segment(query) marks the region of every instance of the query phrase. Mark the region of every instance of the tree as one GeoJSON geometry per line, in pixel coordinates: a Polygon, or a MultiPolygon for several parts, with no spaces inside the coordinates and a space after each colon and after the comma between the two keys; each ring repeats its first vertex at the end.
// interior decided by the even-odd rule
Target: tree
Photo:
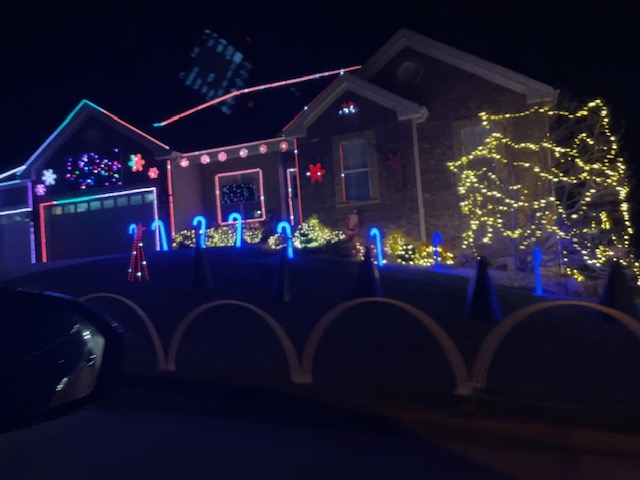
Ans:
{"type": "Polygon", "coordinates": [[[626,165],[619,154],[618,140],[611,131],[608,109],[602,100],[594,100],[579,108],[569,106],[564,108],[537,107],[525,112],[496,115],[481,112],[480,119],[485,132],[485,140],[474,151],[448,165],[458,176],[462,210],[469,218],[469,228],[463,236],[463,246],[476,251],[479,245],[506,242],[511,246],[515,267],[522,270],[528,267],[527,259],[535,245],[546,252],[547,259],[558,258],[561,269],[576,278],[602,276],[609,261],[616,259],[637,269],[631,247],[632,230],[628,200],[629,182],[626,165]],[[525,142],[523,131],[537,137],[525,142]]]}

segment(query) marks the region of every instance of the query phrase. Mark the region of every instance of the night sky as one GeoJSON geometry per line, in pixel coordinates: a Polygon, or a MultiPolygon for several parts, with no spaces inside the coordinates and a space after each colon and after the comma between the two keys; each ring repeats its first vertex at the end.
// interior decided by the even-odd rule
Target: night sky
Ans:
{"type": "Polygon", "coordinates": [[[373,2],[334,2],[314,3],[260,2],[257,8],[246,2],[176,2],[176,6],[166,7],[147,1],[124,5],[112,2],[91,6],[84,2],[61,2],[53,12],[25,3],[3,12],[0,44],[2,63],[2,145],[0,167],[7,168],[22,164],[67,116],[84,97],[181,152],[273,137],[325,85],[322,81],[240,97],[231,115],[225,115],[216,108],[206,109],[162,129],[151,125],[204,102],[204,97],[184,86],[177,74],[189,67],[189,54],[206,27],[240,50],[252,66],[246,86],[250,86],[364,63],[402,26],[568,92],[579,102],[601,96],[610,106],[615,130],[621,135],[623,152],[633,170],[640,163],[639,116],[640,96],[634,68],[638,58],[640,15],[608,2],[576,2],[570,7],[556,3],[491,2],[491,6],[456,1],[438,2],[393,0],[382,6],[373,6],[373,2]]]}

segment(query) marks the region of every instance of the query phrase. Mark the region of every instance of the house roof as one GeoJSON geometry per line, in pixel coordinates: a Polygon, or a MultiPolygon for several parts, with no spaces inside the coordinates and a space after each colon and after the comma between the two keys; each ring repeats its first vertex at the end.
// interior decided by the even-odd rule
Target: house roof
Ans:
{"type": "Polygon", "coordinates": [[[2,175],[7,177],[14,172],[16,176],[29,176],[31,171],[35,168],[41,158],[48,152],[54,150],[70,137],[90,116],[97,118],[150,148],[159,155],[168,156],[172,153],[170,147],[123,121],[116,116],[84,98],[73,110],[64,121],[31,156],[24,165],[2,175]]]}
{"type": "Polygon", "coordinates": [[[414,118],[424,119],[427,115],[426,108],[379,87],[351,74],[345,73],[333,82],[324,90],[281,131],[285,137],[302,137],[306,135],[307,128],[331,105],[346,91],[351,91],[390,109],[395,110],[398,120],[404,120],[414,118]]]}
{"type": "Polygon", "coordinates": [[[546,102],[556,101],[557,95],[557,90],[550,86],[508,69],[429,38],[408,29],[403,28],[394,34],[364,65],[358,74],[365,79],[370,79],[381,69],[398,53],[407,47],[433,58],[461,69],[475,74],[490,81],[525,95],[529,103],[546,102]]]}

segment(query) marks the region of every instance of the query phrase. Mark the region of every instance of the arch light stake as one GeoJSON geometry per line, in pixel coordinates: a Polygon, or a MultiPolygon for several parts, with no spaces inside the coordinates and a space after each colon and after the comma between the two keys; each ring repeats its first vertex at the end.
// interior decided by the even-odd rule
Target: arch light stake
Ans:
{"type": "Polygon", "coordinates": [[[376,227],[372,227],[369,232],[370,237],[375,238],[376,243],[377,263],[379,267],[383,267],[383,262],[382,243],[380,230],[376,227]]]}
{"type": "Polygon", "coordinates": [[[435,232],[432,237],[432,243],[434,250],[435,269],[439,269],[440,263],[440,251],[439,247],[443,244],[443,235],[439,232],[435,232]]]}
{"type": "Polygon", "coordinates": [[[194,226],[200,225],[200,229],[198,230],[200,247],[205,248],[206,221],[203,215],[199,215],[194,218],[192,224],[194,226]]]}
{"type": "Polygon", "coordinates": [[[282,233],[286,235],[286,239],[287,257],[291,260],[294,256],[293,250],[292,235],[291,226],[288,221],[282,221],[278,223],[276,229],[276,233],[282,233]]]}
{"type": "Polygon", "coordinates": [[[533,260],[535,279],[535,291],[534,295],[539,296],[543,295],[542,286],[540,265],[542,259],[542,255],[541,251],[539,247],[534,247],[533,252],[533,260]]]}
{"type": "Polygon", "coordinates": [[[152,222],[151,229],[155,231],[156,229],[159,232],[161,241],[162,249],[162,251],[168,251],[168,245],[167,240],[166,233],[163,222],[160,220],[154,220],[154,222],[152,222]]]}
{"type": "Polygon", "coordinates": [[[236,232],[235,247],[237,248],[241,247],[242,241],[242,217],[238,212],[234,212],[229,215],[228,220],[230,222],[236,222],[236,232]]]}

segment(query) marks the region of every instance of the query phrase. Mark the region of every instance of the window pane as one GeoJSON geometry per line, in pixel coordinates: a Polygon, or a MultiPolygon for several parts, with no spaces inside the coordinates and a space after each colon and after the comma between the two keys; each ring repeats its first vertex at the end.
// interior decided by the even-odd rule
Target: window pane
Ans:
{"type": "Polygon", "coordinates": [[[345,201],[360,200],[371,198],[371,193],[368,170],[366,171],[355,172],[349,173],[345,173],[343,179],[344,183],[345,197],[345,201]]]}
{"type": "Polygon", "coordinates": [[[113,208],[114,206],[114,199],[105,199],[107,200],[103,200],[103,208],[107,209],[108,208],[113,208]]]}
{"type": "Polygon", "coordinates": [[[75,205],[65,205],[63,208],[63,210],[65,214],[70,213],[75,213],[75,205]]]}
{"type": "Polygon", "coordinates": [[[84,202],[82,203],[78,203],[76,206],[76,211],[79,212],[84,212],[88,210],[88,203],[84,202]]]}
{"type": "Polygon", "coordinates": [[[345,142],[340,145],[343,164],[343,170],[346,171],[356,169],[368,168],[368,145],[366,140],[355,140],[353,141],[345,142]]]}
{"type": "Polygon", "coordinates": [[[90,210],[97,210],[101,209],[101,201],[99,200],[95,201],[93,201],[89,203],[90,210]]]}
{"type": "Polygon", "coordinates": [[[136,196],[132,196],[130,201],[131,203],[131,205],[137,205],[142,204],[142,196],[140,195],[134,195],[136,196]]]}
{"type": "Polygon", "coordinates": [[[119,207],[130,205],[127,197],[118,197],[116,200],[116,205],[119,207]]]}

